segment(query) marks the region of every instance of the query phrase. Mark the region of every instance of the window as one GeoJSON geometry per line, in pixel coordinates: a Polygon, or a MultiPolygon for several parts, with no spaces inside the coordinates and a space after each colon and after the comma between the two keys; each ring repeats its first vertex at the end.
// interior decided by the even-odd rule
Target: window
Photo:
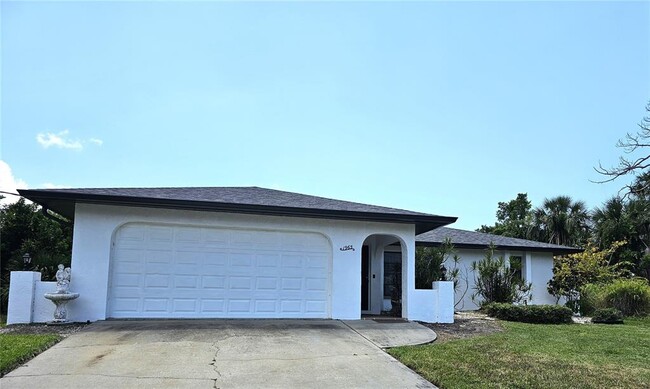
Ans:
{"type": "Polygon", "coordinates": [[[514,274],[515,279],[522,280],[522,257],[520,256],[510,256],[509,260],[510,264],[510,267],[514,274]]]}
{"type": "Polygon", "coordinates": [[[391,298],[396,282],[401,282],[401,260],[402,256],[401,252],[384,252],[384,298],[389,299],[391,298]]]}

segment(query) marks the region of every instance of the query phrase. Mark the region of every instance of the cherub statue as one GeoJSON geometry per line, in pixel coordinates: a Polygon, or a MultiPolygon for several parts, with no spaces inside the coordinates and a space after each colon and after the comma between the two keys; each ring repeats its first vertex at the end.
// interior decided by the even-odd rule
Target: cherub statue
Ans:
{"type": "Polygon", "coordinates": [[[58,270],[56,274],[57,286],[57,293],[67,293],[69,288],[70,278],[71,274],[71,270],[69,267],[65,269],[63,264],[58,264],[58,270]]]}

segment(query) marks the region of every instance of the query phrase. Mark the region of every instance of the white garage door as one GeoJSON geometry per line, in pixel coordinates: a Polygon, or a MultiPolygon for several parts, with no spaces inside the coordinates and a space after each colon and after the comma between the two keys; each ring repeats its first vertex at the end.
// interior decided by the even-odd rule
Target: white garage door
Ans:
{"type": "Polygon", "coordinates": [[[108,317],[117,318],[329,318],[329,282],[331,246],[326,238],[320,234],[172,226],[132,223],[119,228],[115,236],[111,265],[108,308],[108,317]]]}

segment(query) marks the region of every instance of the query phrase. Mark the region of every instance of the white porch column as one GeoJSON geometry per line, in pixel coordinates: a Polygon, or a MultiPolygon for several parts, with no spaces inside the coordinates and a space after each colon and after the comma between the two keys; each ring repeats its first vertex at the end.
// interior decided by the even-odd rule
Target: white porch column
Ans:
{"type": "Polygon", "coordinates": [[[406,318],[410,318],[410,311],[411,313],[409,295],[415,293],[415,239],[410,239],[403,242],[402,246],[402,317],[406,318]]]}
{"type": "Polygon", "coordinates": [[[525,264],[524,269],[525,273],[524,276],[524,280],[527,282],[532,282],[532,253],[530,252],[526,252],[524,253],[525,259],[525,264]]]}

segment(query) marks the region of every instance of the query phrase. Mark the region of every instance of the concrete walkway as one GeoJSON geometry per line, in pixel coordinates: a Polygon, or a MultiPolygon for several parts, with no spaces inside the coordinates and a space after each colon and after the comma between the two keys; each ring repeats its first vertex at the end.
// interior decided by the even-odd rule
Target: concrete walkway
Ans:
{"type": "MultiPolygon", "coordinates": [[[[58,388],[125,388],[146,387],[169,388],[313,388],[433,388],[434,386],[380,349],[394,340],[384,334],[387,330],[359,321],[311,320],[149,320],[143,321],[111,321],[94,323],[81,332],[72,335],[0,380],[2,389],[43,387],[58,388]],[[377,345],[368,339],[376,339],[377,345]]],[[[374,323],[389,326],[399,323],[374,323]]]]}
{"type": "Polygon", "coordinates": [[[377,321],[370,319],[362,320],[344,321],[344,323],[365,338],[382,348],[387,348],[410,345],[415,345],[431,343],[436,340],[437,336],[434,331],[429,328],[415,322],[401,321],[377,321]]]}

